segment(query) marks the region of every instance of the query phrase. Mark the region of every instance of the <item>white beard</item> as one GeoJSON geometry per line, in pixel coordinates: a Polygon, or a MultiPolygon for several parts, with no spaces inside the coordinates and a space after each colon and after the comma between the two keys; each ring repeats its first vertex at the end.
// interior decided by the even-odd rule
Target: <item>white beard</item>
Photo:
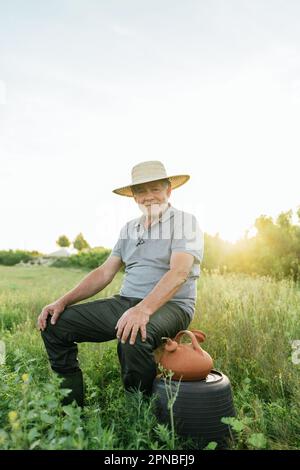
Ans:
{"type": "Polygon", "coordinates": [[[160,203],[151,204],[151,206],[146,207],[145,205],[139,204],[138,205],[143,214],[148,217],[152,219],[158,218],[160,213],[165,211],[166,210],[168,206],[168,202],[164,202],[159,204],[160,203]]]}

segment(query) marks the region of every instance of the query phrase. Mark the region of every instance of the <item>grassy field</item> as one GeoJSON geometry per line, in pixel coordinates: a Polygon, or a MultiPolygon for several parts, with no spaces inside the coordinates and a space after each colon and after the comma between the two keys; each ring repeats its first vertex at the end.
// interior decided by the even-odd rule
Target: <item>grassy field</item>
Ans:
{"type": "MultiPolygon", "coordinates": [[[[82,416],[76,406],[68,406],[63,411],[60,404],[61,392],[57,379],[51,371],[39,332],[36,327],[36,319],[43,306],[53,301],[75,285],[86,273],[80,270],[43,267],[37,266],[29,268],[0,266],[0,339],[6,344],[6,363],[0,366],[0,449],[190,449],[196,446],[195,442],[181,440],[177,435],[174,443],[167,428],[157,423],[153,410],[153,402],[146,402],[138,393],[129,398],[123,391],[116,351],[116,341],[102,344],[79,344],[79,356],[85,379],[87,405],[82,416]]],[[[232,385],[237,417],[232,424],[238,435],[232,449],[300,449],[300,388],[299,381],[300,365],[293,364],[291,341],[300,339],[300,290],[290,281],[275,282],[271,279],[230,274],[223,275],[203,273],[198,285],[198,298],[196,314],[191,326],[206,331],[207,339],[203,346],[214,358],[215,366],[229,377],[232,385]]],[[[94,298],[106,297],[118,292],[122,279],[121,274],[115,278],[114,282],[94,298]]]]}

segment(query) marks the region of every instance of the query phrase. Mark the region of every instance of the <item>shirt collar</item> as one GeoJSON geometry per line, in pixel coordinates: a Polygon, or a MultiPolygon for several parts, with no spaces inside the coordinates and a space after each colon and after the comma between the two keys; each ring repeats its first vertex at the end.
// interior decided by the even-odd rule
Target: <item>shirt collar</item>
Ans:
{"type": "MultiPolygon", "coordinates": [[[[172,217],[174,216],[174,209],[170,203],[169,204],[168,202],[169,206],[163,213],[158,222],[164,222],[168,220],[172,217]]],[[[143,215],[135,222],[134,227],[137,227],[142,224],[142,222],[145,220],[145,216],[143,215]]]]}

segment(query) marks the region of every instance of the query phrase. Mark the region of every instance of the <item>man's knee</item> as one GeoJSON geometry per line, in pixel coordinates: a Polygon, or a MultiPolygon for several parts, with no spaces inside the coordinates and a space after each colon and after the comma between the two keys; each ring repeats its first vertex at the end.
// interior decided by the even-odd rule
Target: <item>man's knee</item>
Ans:
{"type": "Polygon", "coordinates": [[[51,322],[51,318],[50,314],[47,318],[46,322],[46,326],[44,330],[41,330],[41,334],[42,338],[52,337],[53,336],[57,338],[63,338],[64,334],[67,330],[67,328],[65,328],[65,318],[59,317],[54,325],[51,322]]]}
{"type": "Polygon", "coordinates": [[[51,324],[51,318],[49,315],[48,318],[46,320],[46,324],[45,329],[40,331],[41,336],[43,340],[47,339],[50,336],[52,336],[53,332],[54,325],[51,324]]]}
{"type": "Polygon", "coordinates": [[[41,337],[46,348],[48,350],[49,347],[58,343],[61,343],[61,341],[57,336],[57,330],[55,333],[55,325],[51,325],[49,321],[49,323],[44,330],[39,333],[41,333],[41,337]]]}

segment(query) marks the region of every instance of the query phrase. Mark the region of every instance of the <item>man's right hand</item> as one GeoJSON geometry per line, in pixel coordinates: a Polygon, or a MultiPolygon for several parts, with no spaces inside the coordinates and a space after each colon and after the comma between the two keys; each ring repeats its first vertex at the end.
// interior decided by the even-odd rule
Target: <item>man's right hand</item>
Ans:
{"type": "Polygon", "coordinates": [[[62,301],[59,300],[55,302],[44,307],[38,318],[37,323],[38,328],[43,331],[46,327],[46,321],[47,323],[48,314],[52,316],[51,320],[51,324],[55,324],[57,320],[61,313],[65,310],[66,306],[62,301]]]}

